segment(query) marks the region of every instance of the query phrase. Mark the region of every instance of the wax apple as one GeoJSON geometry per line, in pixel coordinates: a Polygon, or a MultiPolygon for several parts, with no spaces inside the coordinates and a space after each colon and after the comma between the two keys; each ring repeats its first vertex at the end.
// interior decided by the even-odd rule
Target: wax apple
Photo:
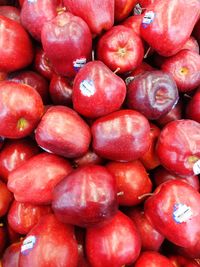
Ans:
{"type": "Polygon", "coordinates": [[[179,175],[188,175],[199,174],[200,171],[198,165],[198,161],[200,157],[200,142],[199,138],[200,132],[200,124],[192,120],[188,120],[184,119],[185,120],[178,120],[168,123],[161,132],[157,144],[157,154],[162,165],[170,171],[179,175]]]}
{"type": "Polygon", "coordinates": [[[118,22],[123,20],[128,17],[129,13],[130,14],[134,7],[137,3],[139,1],[135,0],[115,0],[115,14],[114,12],[115,17],[115,21],[118,22]]]}
{"type": "Polygon", "coordinates": [[[136,262],[134,266],[135,267],[155,267],[153,266],[160,267],[164,267],[162,266],[169,267],[174,267],[174,266],[168,258],[164,256],[157,252],[153,251],[146,251],[142,253],[141,252],[140,256],[136,262]]]}
{"type": "Polygon", "coordinates": [[[26,161],[26,160],[39,153],[39,149],[35,143],[30,139],[26,138],[28,139],[10,140],[6,140],[6,141],[3,148],[0,153],[0,176],[6,183],[10,172],[18,167],[26,161]]]}
{"type": "Polygon", "coordinates": [[[68,266],[73,267],[77,267],[78,259],[78,246],[76,241],[74,235],[73,227],[62,223],[57,220],[54,215],[47,215],[42,217],[38,223],[29,233],[23,241],[20,254],[19,261],[19,267],[47,267],[45,266],[54,267],[64,267],[68,266]]]}
{"type": "Polygon", "coordinates": [[[73,160],[73,166],[75,167],[84,166],[90,164],[101,164],[105,161],[102,158],[97,155],[94,151],[90,150],[89,150],[81,157],[77,158],[73,160]]]}
{"type": "Polygon", "coordinates": [[[54,74],[51,80],[49,88],[49,92],[53,103],[56,105],[62,105],[71,106],[72,104],[72,86],[68,80],[67,78],[54,74]]]}
{"type": "Polygon", "coordinates": [[[18,70],[27,66],[32,62],[33,58],[33,49],[31,41],[27,33],[24,29],[19,23],[15,21],[0,15],[0,22],[2,26],[1,25],[0,32],[1,39],[0,50],[0,71],[10,72],[18,70]]]}
{"type": "Polygon", "coordinates": [[[137,160],[138,161],[128,162],[129,163],[121,162],[109,162],[106,166],[106,168],[114,175],[117,184],[118,200],[119,205],[132,206],[136,205],[142,202],[143,200],[140,196],[147,193],[151,192],[152,188],[152,184],[144,167],[141,162],[137,160]]]}
{"type": "Polygon", "coordinates": [[[2,259],[2,263],[3,267],[18,267],[19,265],[18,266],[19,258],[20,251],[22,243],[23,242],[16,242],[18,243],[14,243],[9,246],[5,251],[2,259]]]}
{"type": "Polygon", "coordinates": [[[115,267],[119,267],[124,265],[133,263],[137,258],[140,252],[141,247],[141,243],[139,234],[137,229],[133,222],[125,215],[121,212],[118,212],[114,217],[105,224],[101,226],[89,228],[87,229],[86,240],[86,253],[90,263],[94,267],[108,267],[112,266],[115,267]]]}
{"type": "Polygon", "coordinates": [[[156,1],[147,7],[143,15],[143,19],[141,25],[141,35],[144,40],[154,49],[161,55],[165,56],[169,56],[174,55],[179,51],[191,35],[193,28],[199,17],[200,2],[197,0],[189,1],[191,0],[176,0],[178,1],[170,0],[166,0],[162,1],[156,1]],[[184,27],[184,31],[182,30],[184,27]]]}
{"type": "Polygon", "coordinates": [[[126,86],[123,80],[112,72],[106,65],[99,61],[94,61],[86,64],[86,66],[82,68],[76,76],[74,81],[73,88],[73,93],[72,97],[73,101],[73,106],[75,110],[86,117],[94,118],[106,115],[114,111],[119,110],[125,98],[126,94],[126,86]]]}
{"type": "Polygon", "coordinates": [[[69,12],[73,13],[73,14],[82,18],[88,25],[91,31],[94,35],[99,34],[104,30],[108,30],[109,29],[113,26],[114,22],[114,0],[102,0],[100,4],[98,0],[89,1],[85,0],[64,0],[63,2],[69,12]]]}
{"type": "Polygon", "coordinates": [[[13,6],[0,6],[0,15],[4,16],[15,21],[20,23],[20,10],[17,8],[13,6]]]}
{"type": "Polygon", "coordinates": [[[143,59],[144,54],[144,50],[142,41],[138,35],[132,30],[122,25],[119,25],[112,28],[103,35],[98,42],[97,49],[97,58],[102,61],[113,71],[119,68],[118,73],[122,73],[130,71],[134,69],[140,65],[143,59]]]}
{"type": "Polygon", "coordinates": [[[116,214],[118,205],[117,202],[117,193],[116,182],[114,176],[109,173],[106,168],[101,166],[95,165],[90,165],[79,168],[70,174],[57,185],[54,190],[53,195],[53,199],[52,206],[55,214],[59,220],[63,222],[80,226],[91,226],[95,224],[100,223],[105,220],[110,218],[116,214]]]}
{"type": "Polygon", "coordinates": [[[157,119],[171,110],[178,100],[178,91],[175,83],[171,76],[161,71],[150,71],[135,77],[135,79],[130,82],[127,87],[128,88],[127,95],[127,103],[129,108],[137,110],[143,114],[149,119],[157,119]]]}
{"type": "Polygon", "coordinates": [[[69,77],[73,77],[76,75],[77,71],[81,69],[84,64],[89,60],[91,56],[92,46],[92,36],[89,28],[85,21],[79,17],[75,16],[68,12],[64,12],[59,14],[53,19],[45,23],[42,29],[41,38],[42,43],[45,53],[52,63],[53,68],[58,74],[69,77]]]}
{"type": "Polygon", "coordinates": [[[140,29],[141,23],[143,16],[141,15],[136,15],[138,16],[134,15],[136,16],[131,16],[127,18],[123,23],[122,21],[122,25],[123,25],[131,29],[137,34],[140,36],[140,29]]]}
{"type": "Polygon", "coordinates": [[[70,158],[78,157],[84,155],[87,151],[89,147],[91,136],[89,127],[77,113],[71,109],[67,107],[61,106],[55,106],[49,108],[43,117],[36,130],[35,137],[38,145],[47,150],[59,155],[70,158]]]}
{"type": "Polygon", "coordinates": [[[14,201],[11,206],[9,210],[7,218],[8,218],[8,222],[11,228],[18,233],[24,235],[26,234],[37,224],[41,217],[49,213],[51,213],[51,210],[50,206],[41,206],[33,205],[29,203],[25,203],[14,201]]]}
{"type": "Polygon", "coordinates": [[[194,120],[200,123],[200,89],[198,89],[192,97],[188,104],[187,103],[186,110],[186,117],[190,119],[194,120]]]}
{"type": "Polygon", "coordinates": [[[149,148],[150,144],[150,126],[148,120],[140,113],[136,111],[127,109],[114,112],[95,121],[91,128],[93,140],[93,148],[96,153],[101,157],[106,158],[111,160],[122,161],[132,161],[141,157],[146,153],[149,148]]]}
{"type": "Polygon", "coordinates": [[[33,157],[28,160],[22,165],[15,170],[10,173],[8,179],[8,187],[10,191],[14,193],[15,199],[20,202],[28,202],[32,204],[47,204],[51,203],[53,190],[56,184],[63,179],[66,175],[70,173],[72,169],[68,161],[60,157],[44,152],[33,157]]]}
{"type": "Polygon", "coordinates": [[[0,217],[4,216],[6,214],[13,199],[13,195],[12,194],[8,189],[6,185],[7,184],[4,184],[1,180],[0,182],[0,217]]]}
{"type": "Polygon", "coordinates": [[[11,138],[21,138],[26,136],[30,134],[34,130],[37,125],[43,114],[44,109],[42,100],[38,92],[33,88],[29,86],[9,81],[2,81],[0,84],[0,118],[1,122],[0,129],[0,135],[4,137],[11,138]]]}
{"type": "Polygon", "coordinates": [[[152,225],[148,220],[145,215],[143,209],[140,207],[135,207],[137,208],[132,208],[128,211],[128,215],[134,223],[136,226],[140,234],[142,245],[142,250],[144,251],[148,250],[153,251],[158,251],[160,248],[164,240],[164,236],[159,233],[152,225]]]}
{"type": "Polygon", "coordinates": [[[189,185],[184,182],[177,180],[170,180],[157,187],[153,195],[146,200],[144,207],[145,215],[150,221],[157,231],[164,235],[168,240],[177,245],[184,247],[190,247],[196,245],[199,239],[200,229],[199,220],[200,222],[200,206],[199,208],[200,194],[193,187],[189,185]],[[189,198],[186,196],[190,196],[189,198]]]}

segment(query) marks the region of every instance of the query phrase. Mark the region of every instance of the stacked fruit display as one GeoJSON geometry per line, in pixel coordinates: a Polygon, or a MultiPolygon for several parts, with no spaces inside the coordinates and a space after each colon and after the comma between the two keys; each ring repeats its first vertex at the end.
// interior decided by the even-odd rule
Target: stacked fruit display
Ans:
{"type": "Polygon", "coordinates": [[[200,1],[196,0],[36,0],[0,1],[0,221],[0,259],[3,267],[186,267],[200,266],[200,186],[199,182],[200,166],[200,1]]]}

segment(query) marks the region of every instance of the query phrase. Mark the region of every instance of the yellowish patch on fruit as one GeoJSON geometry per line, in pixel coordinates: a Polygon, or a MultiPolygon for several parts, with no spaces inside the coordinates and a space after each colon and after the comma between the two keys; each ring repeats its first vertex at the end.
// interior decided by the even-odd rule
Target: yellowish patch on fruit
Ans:
{"type": "Polygon", "coordinates": [[[199,160],[200,159],[196,156],[193,155],[188,157],[188,162],[192,164],[193,164],[199,160]]]}
{"type": "Polygon", "coordinates": [[[17,129],[20,131],[22,131],[27,128],[28,124],[28,121],[24,118],[20,118],[17,123],[17,129]]]}
{"type": "Polygon", "coordinates": [[[124,57],[125,56],[127,52],[126,48],[119,48],[117,52],[119,56],[124,57]]]}
{"type": "Polygon", "coordinates": [[[180,72],[181,75],[187,75],[189,71],[188,68],[184,67],[182,67],[179,72],[180,72]]]}

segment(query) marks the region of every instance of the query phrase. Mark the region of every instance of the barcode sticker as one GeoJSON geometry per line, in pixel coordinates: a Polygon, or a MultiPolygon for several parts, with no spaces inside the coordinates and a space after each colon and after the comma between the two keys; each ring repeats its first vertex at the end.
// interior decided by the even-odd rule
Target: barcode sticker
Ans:
{"type": "Polygon", "coordinates": [[[85,96],[91,97],[90,96],[94,95],[94,94],[96,90],[94,84],[95,83],[91,80],[83,80],[80,85],[80,89],[82,94],[85,96]]]}
{"type": "Polygon", "coordinates": [[[180,204],[175,204],[173,213],[173,217],[176,222],[179,223],[187,222],[191,218],[193,214],[191,208],[184,204],[178,203],[180,204]]]}
{"type": "Polygon", "coordinates": [[[73,65],[75,70],[78,71],[83,67],[84,67],[84,66],[86,63],[86,58],[79,58],[81,59],[77,59],[73,61],[73,65]]]}
{"type": "Polygon", "coordinates": [[[143,18],[142,23],[143,27],[145,28],[153,22],[155,18],[155,13],[153,11],[150,11],[146,12],[143,18]]]}
{"type": "Polygon", "coordinates": [[[140,4],[139,3],[137,4],[136,5],[134,8],[133,14],[136,15],[141,15],[142,13],[142,8],[140,4]]]}
{"type": "Polygon", "coordinates": [[[195,175],[196,175],[200,174],[200,160],[199,160],[195,162],[193,166],[193,171],[195,175]]]}
{"type": "Polygon", "coordinates": [[[126,85],[130,84],[131,81],[134,80],[134,76],[130,76],[126,78],[125,81],[126,85]]]}
{"type": "Polygon", "coordinates": [[[21,253],[24,255],[28,254],[28,253],[34,246],[36,242],[36,237],[34,236],[27,236],[29,237],[25,238],[22,244],[21,249],[21,253]]]}

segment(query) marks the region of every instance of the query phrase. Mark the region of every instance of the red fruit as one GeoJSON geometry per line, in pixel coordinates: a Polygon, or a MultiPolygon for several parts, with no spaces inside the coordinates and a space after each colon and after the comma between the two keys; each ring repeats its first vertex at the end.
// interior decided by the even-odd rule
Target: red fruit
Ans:
{"type": "Polygon", "coordinates": [[[23,68],[27,66],[32,62],[33,56],[33,50],[31,41],[28,35],[22,26],[17,22],[3,16],[0,16],[0,22],[1,26],[0,31],[1,40],[0,49],[0,71],[6,72],[10,72],[18,70],[23,68]]]}
{"type": "Polygon", "coordinates": [[[19,267],[66,267],[68,266],[73,267],[77,267],[78,259],[78,246],[74,234],[73,227],[69,225],[63,224],[58,221],[57,220],[54,215],[47,215],[42,217],[38,223],[29,233],[24,240],[21,249],[19,261],[19,267]]]}
{"type": "Polygon", "coordinates": [[[89,149],[86,153],[86,154],[81,157],[74,159],[74,161],[73,162],[75,167],[84,166],[90,164],[101,164],[103,163],[103,159],[98,156],[94,151],[90,150],[89,149]]]}
{"type": "Polygon", "coordinates": [[[80,226],[90,226],[94,224],[100,223],[105,220],[110,218],[116,214],[118,205],[117,204],[117,192],[116,183],[114,177],[107,171],[105,167],[100,166],[96,165],[87,165],[78,169],[70,174],[57,185],[54,190],[53,196],[53,200],[52,204],[53,210],[58,219],[63,222],[80,226]]]}
{"type": "Polygon", "coordinates": [[[125,98],[126,94],[126,86],[123,80],[112,72],[106,65],[99,61],[94,61],[86,64],[75,77],[73,88],[73,94],[72,96],[74,109],[82,115],[91,118],[95,118],[106,115],[114,111],[119,110],[125,98]]]}
{"type": "Polygon", "coordinates": [[[26,85],[8,81],[4,81],[0,83],[0,118],[1,122],[0,127],[0,135],[4,137],[11,138],[21,138],[26,136],[30,134],[34,130],[37,125],[43,114],[44,109],[41,97],[32,87],[26,85]]]}
{"type": "Polygon", "coordinates": [[[2,257],[2,255],[6,246],[7,237],[6,230],[6,229],[3,223],[0,223],[0,257],[2,257]]]}
{"type": "Polygon", "coordinates": [[[61,106],[54,106],[50,107],[44,115],[36,130],[35,137],[37,142],[43,149],[62,156],[69,158],[73,158],[78,157],[83,155],[87,152],[91,140],[91,136],[89,127],[77,113],[71,109],[67,107],[61,106]]]}
{"type": "Polygon", "coordinates": [[[141,243],[139,234],[133,222],[125,215],[119,211],[113,218],[106,223],[100,226],[89,228],[87,229],[86,240],[86,250],[87,256],[91,266],[96,267],[120,267],[132,263],[136,260],[139,255],[141,247],[141,243]]]}
{"type": "Polygon", "coordinates": [[[130,71],[134,69],[140,65],[143,59],[144,54],[144,50],[142,41],[138,35],[131,29],[122,25],[119,25],[112,28],[101,37],[98,43],[97,48],[97,58],[102,61],[113,71],[117,70],[119,68],[118,73],[122,73],[130,71]]]}
{"type": "Polygon", "coordinates": [[[122,21],[122,25],[123,25],[131,29],[137,34],[140,36],[140,28],[143,16],[141,15],[133,15],[135,16],[131,16],[127,18],[123,23],[122,21]]]}
{"type": "Polygon", "coordinates": [[[157,252],[153,251],[145,251],[140,254],[140,256],[136,262],[134,266],[135,267],[164,267],[174,267],[170,260],[166,257],[157,252]]]}
{"type": "Polygon", "coordinates": [[[8,189],[6,185],[5,183],[4,185],[4,183],[0,181],[0,217],[4,216],[6,214],[13,199],[13,195],[12,194],[8,189]]]}
{"type": "Polygon", "coordinates": [[[68,161],[55,155],[49,154],[45,152],[32,157],[28,160],[22,165],[15,170],[11,172],[8,178],[8,186],[9,190],[13,192],[16,200],[20,202],[28,202],[31,204],[47,204],[51,203],[53,190],[57,183],[70,173],[72,169],[68,161]]]}
{"type": "Polygon", "coordinates": [[[123,20],[128,17],[128,16],[131,12],[136,4],[137,4],[138,0],[115,0],[115,14],[114,12],[115,17],[115,21],[118,22],[123,20]]]}
{"type": "Polygon", "coordinates": [[[198,89],[192,97],[188,104],[187,103],[186,110],[186,117],[190,119],[194,120],[200,123],[200,89],[198,89]]]}
{"type": "Polygon", "coordinates": [[[6,227],[8,236],[9,237],[7,237],[9,244],[16,243],[16,242],[20,242],[20,241],[22,237],[19,233],[15,232],[9,225],[7,221],[6,227]]]}
{"type": "Polygon", "coordinates": [[[21,248],[22,242],[17,242],[19,243],[14,243],[9,246],[5,251],[2,259],[2,266],[5,267],[18,267],[20,250],[21,248]]]}
{"type": "Polygon", "coordinates": [[[199,53],[199,46],[197,40],[192,36],[190,36],[190,37],[183,46],[182,49],[182,50],[187,49],[191,51],[196,52],[198,55],[199,53]]]}
{"type": "Polygon", "coordinates": [[[184,248],[178,247],[178,253],[179,253],[184,256],[191,258],[200,258],[200,241],[199,239],[195,246],[190,247],[188,248],[184,248]]]}
{"type": "Polygon", "coordinates": [[[152,184],[144,167],[140,161],[135,161],[131,162],[127,162],[129,163],[121,162],[109,162],[106,166],[107,169],[112,173],[116,180],[117,186],[118,197],[118,201],[119,205],[132,206],[136,205],[142,202],[144,200],[139,197],[142,195],[151,192],[152,188],[152,184]]]}
{"type": "Polygon", "coordinates": [[[141,157],[146,153],[149,148],[150,142],[150,126],[148,120],[140,113],[136,111],[132,110],[119,110],[121,111],[114,112],[106,116],[102,117],[94,122],[91,129],[93,138],[93,148],[96,153],[101,157],[106,158],[111,160],[122,161],[132,161],[141,157]]]}
{"type": "Polygon", "coordinates": [[[200,157],[200,138],[199,140],[200,132],[200,123],[190,120],[177,120],[167,124],[161,132],[157,144],[157,154],[162,165],[170,171],[179,175],[183,175],[184,176],[198,174],[200,173],[200,169],[198,165],[200,157]]]}
{"type": "Polygon", "coordinates": [[[157,231],[156,230],[148,220],[145,215],[143,209],[139,207],[135,208],[131,208],[128,212],[128,215],[134,223],[139,231],[142,243],[142,250],[144,251],[148,250],[153,251],[158,251],[160,248],[164,240],[164,236],[162,235],[157,231]]]}
{"type": "Polygon", "coordinates": [[[103,0],[100,2],[97,0],[90,1],[84,0],[63,0],[64,4],[69,12],[73,13],[73,14],[82,18],[88,25],[91,31],[94,35],[99,34],[104,30],[108,30],[113,26],[114,22],[114,0],[103,0]]]}
{"type": "Polygon", "coordinates": [[[199,266],[195,260],[191,260],[185,257],[178,255],[172,255],[174,256],[169,256],[169,260],[170,260],[174,267],[197,267],[199,266]]]}
{"type": "Polygon", "coordinates": [[[144,40],[154,49],[161,55],[165,56],[169,56],[174,55],[181,49],[190,36],[192,32],[193,28],[199,17],[200,3],[198,0],[176,0],[178,1],[170,0],[164,0],[162,1],[156,1],[150,5],[147,6],[144,14],[143,15],[143,20],[141,26],[141,35],[144,40]]]}
{"type": "Polygon", "coordinates": [[[196,245],[199,239],[200,231],[200,208],[199,204],[200,198],[200,194],[193,187],[189,185],[184,182],[177,180],[170,180],[157,187],[153,195],[146,200],[144,207],[145,215],[155,228],[158,231],[165,236],[168,240],[177,245],[184,247],[190,247],[196,245]]]}
{"type": "Polygon", "coordinates": [[[0,6],[0,15],[3,16],[4,16],[17,22],[20,23],[20,10],[17,8],[13,6],[0,6]]]}
{"type": "Polygon", "coordinates": [[[68,12],[63,12],[55,17],[55,18],[45,23],[42,29],[41,39],[44,50],[47,56],[52,63],[53,68],[55,72],[61,75],[69,77],[74,77],[79,69],[89,60],[91,56],[92,46],[92,36],[89,28],[85,21],[79,17],[75,16],[68,12]]]}
{"type": "Polygon", "coordinates": [[[15,201],[14,201],[11,206],[8,213],[8,222],[11,228],[18,233],[24,235],[26,234],[37,224],[41,217],[49,213],[51,213],[51,209],[50,206],[40,206],[34,205],[27,203],[23,203],[15,201]]]}

